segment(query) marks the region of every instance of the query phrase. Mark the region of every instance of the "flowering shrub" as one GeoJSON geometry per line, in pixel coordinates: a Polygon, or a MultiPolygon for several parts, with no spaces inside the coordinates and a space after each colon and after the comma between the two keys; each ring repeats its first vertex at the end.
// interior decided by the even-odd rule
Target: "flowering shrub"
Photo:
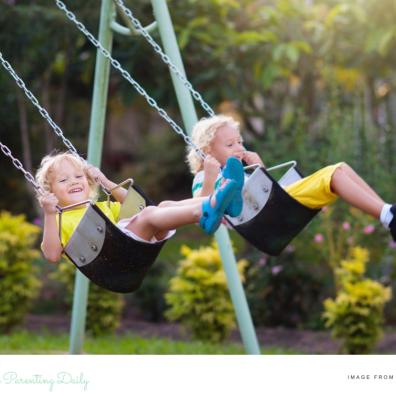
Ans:
{"type": "Polygon", "coordinates": [[[327,299],[324,303],[325,311],[324,316],[326,326],[332,329],[332,333],[335,338],[342,340],[342,352],[352,354],[358,354],[367,353],[371,351],[382,333],[381,326],[383,322],[383,311],[385,303],[391,299],[391,289],[382,285],[378,282],[369,279],[364,276],[369,256],[368,250],[358,247],[353,247],[351,251],[349,258],[341,261],[341,266],[335,271],[338,278],[339,289],[335,299],[327,299]]]}
{"type": "MultiPolygon", "coordinates": [[[[322,211],[310,228],[299,238],[292,242],[296,247],[296,254],[299,261],[308,262],[327,265],[333,271],[333,281],[337,291],[339,287],[338,278],[336,275],[336,271],[340,264],[341,260],[347,256],[349,251],[352,247],[357,245],[366,247],[369,251],[373,261],[382,264],[389,256],[394,258],[396,251],[391,245],[389,232],[383,228],[381,224],[369,216],[354,208],[349,208],[345,211],[345,204],[338,203],[322,209],[322,211]]],[[[376,265],[375,273],[381,269],[381,265],[376,265]]],[[[381,277],[380,273],[377,277],[381,277]]]]}
{"type": "Polygon", "coordinates": [[[323,293],[327,291],[323,284],[323,279],[312,271],[312,267],[294,260],[294,252],[288,250],[280,257],[272,258],[264,255],[248,260],[252,263],[246,270],[246,284],[245,288],[250,308],[256,325],[313,328],[317,329],[323,326],[321,318],[323,293]]]}
{"type": "Polygon", "coordinates": [[[37,294],[41,282],[37,279],[36,272],[32,265],[33,260],[39,256],[39,252],[33,248],[35,242],[40,231],[38,227],[27,222],[24,215],[14,216],[7,212],[0,212],[0,294],[1,298],[0,311],[0,330],[6,331],[21,321],[29,308],[33,299],[37,294]]]}
{"type": "MultiPolygon", "coordinates": [[[[225,274],[223,270],[219,251],[216,244],[194,250],[183,245],[181,252],[185,258],[180,262],[180,266],[175,277],[171,279],[169,291],[165,296],[166,300],[170,307],[164,315],[171,320],[180,320],[192,333],[195,338],[206,341],[217,342],[224,340],[235,324],[234,312],[227,287],[225,274]]],[[[247,263],[244,259],[237,262],[239,272],[242,277],[247,263]]]]}
{"type": "Polygon", "coordinates": [[[327,257],[329,266],[336,270],[342,258],[346,256],[349,249],[354,245],[362,243],[365,245],[378,245],[378,235],[382,238],[383,234],[381,229],[372,224],[374,220],[360,211],[354,208],[349,208],[346,213],[340,212],[338,207],[332,206],[322,208],[321,219],[321,229],[314,235],[314,242],[319,249],[323,256],[327,257]],[[370,240],[374,240],[374,243],[370,243],[370,240]]]}

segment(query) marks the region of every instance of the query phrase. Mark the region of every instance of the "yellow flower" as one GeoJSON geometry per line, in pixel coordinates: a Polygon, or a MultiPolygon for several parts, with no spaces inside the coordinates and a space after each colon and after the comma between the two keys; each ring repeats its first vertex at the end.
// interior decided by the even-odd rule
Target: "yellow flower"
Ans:
{"type": "Polygon", "coordinates": [[[369,252],[367,249],[357,246],[351,249],[351,256],[355,258],[356,261],[359,261],[365,264],[366,263],[368,262],[369,258],[369,252]]]}

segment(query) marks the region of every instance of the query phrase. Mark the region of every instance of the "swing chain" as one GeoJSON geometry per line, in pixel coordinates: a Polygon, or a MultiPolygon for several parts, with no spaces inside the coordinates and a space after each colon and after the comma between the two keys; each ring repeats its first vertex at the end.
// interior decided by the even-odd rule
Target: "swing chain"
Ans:
{"type": "Polygon", "coordinates": [[[201,151],[183,131],[181,127],[169,116],[165,110],[158,105],[154,98],[150,97],[141,85],[137,81],[133,79],[129,72],[124,69],[123,68],[118,60],[114,59],[108,50],[104,48],[100,42],[91,34],[82,22],[78,21],[74,13],[67,9],[66,5],[60,0],[55,0],[56,4],[66,15],[68,19],[74,23],[77,27],[88,39],[111,63],[114,68],[118,70],[125,79],[136,89],[138,93],[146,99],[147,103],[157,111],[161,117],[165,119],[176,133],[182,137],[187,145],[193,147],[199,156],[203,159],[205,158],[205,154],[201,151]]]}
{"type": "Polygon", "coordinates": [[[183,72],[180,71],[177,67],[171,60],[169,56],[165,54],[161,48],[158,44],[152,37],[149,33],[142,25],[138,19],[134,16],[131,10],[127,8],[122,0],[114,0],[115,2],[127,16],[133,24],[135,28],[147,41],[153,48],[156,53],[159,54],[163,62],[169,66],[169,67],[174,73],[182,82],[185,87],[189,90],[194,98],[210,116],[214,116],[215,114],[213,110],[197,91],[193,87],[191,83],[187,80],[183,72]]]}
{"type": "Polygon", "coordinates": [[[79,157],[76,149],[73,145],[70,140],[65,137],[62,131],[58,125],[53,121],[49,114],[40,104],[38,100],[30,90],[26,86],[24,82],[17,74],[8,61],[4,59],[2,54],[0,51],[0,61],[2,65],[9,73],[13,77],[17,84],[24,92],[27,97],[38,110],[40,114],[50,125],[57,136],[61,138],[66,147],[75,155],[79,157]]]}
{"type": "Polygon", "coordinates": [[[12,160],[12,162],[16,169],[17,169],[22,172],[27,181],[31,183],[35,189],[37,191],[41,193],[43,192],[42,188],[39,185],[35,180],[32,174],[26,170],[25,169],[22,163],[18,159],[14,157],[10,149],[4,144],[0,142],[0,148],[3,153],[12,160]]]}
{"type": "MultiPolygon", "coordinates": [[[[4,67],[14,79],[19,87],[23,90],[25,94],[42,116],[51,126],[56,135],[60,138],[71,153],[87,164],[87,162],[84,158],[80,156],[70,140],[66,138],[60,128],[52,119],[49,114],[40,104],[38,100],[31,91],[27,88],[25,83],[18,75],[12,67],[9,62],[5,60],[1,52],[0,53],[0,61],[4,67]]],[[[33,184],[36,189],[42,192],[42,190],[36,183],[33,176],[28,172],[24,170],[23,166],[19,160],[13,157],[9,148],[0,142],[2,152],[7,156],[11,158],[15,167],[23,172],[27,180],[33,184]]],[[[98,183],[106,195],[109,195],[108,191],[102,183],[99,180],[98,183]]]]}

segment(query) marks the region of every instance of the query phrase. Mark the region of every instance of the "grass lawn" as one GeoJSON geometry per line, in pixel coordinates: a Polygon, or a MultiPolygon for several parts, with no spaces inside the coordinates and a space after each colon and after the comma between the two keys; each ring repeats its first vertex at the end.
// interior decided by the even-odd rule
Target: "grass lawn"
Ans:
{"type": "MultiPolygon", "coordinates": [[[[94,338],[86,337],[84,344],[84,354],[122,354],[183,355],[213,355],[217,354],[230,355],[245,354],[244,350],[242,345],[237,343],[217,344],[213,344],[196,341],[176,341],[164,338],[143,338],[130,333],[119,336],[106,336],[94,338]]],[[[0,335],[0,354],[67,354],[69,347],[69,335],[65,333],[57,335],[46,332],[40,334],[23,331],[18,331],[9,335],[0,335]]],[[[299,351],[279,348],[267,348],[262,350],[262,354],[299,354],[299,351]]]]}

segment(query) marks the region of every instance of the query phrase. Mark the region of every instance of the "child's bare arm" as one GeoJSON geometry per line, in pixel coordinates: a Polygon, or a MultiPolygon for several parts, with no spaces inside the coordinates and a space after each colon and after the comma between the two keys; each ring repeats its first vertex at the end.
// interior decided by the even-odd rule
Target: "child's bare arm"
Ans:
{"type": "Polygon", "coordinates": [[[221,166],[219,162],[213,157],[209,155],[207,155],[204,161],[204,174],[203,185],[201,189],[196,191],[194,194],[195,197],[203,197],[208,196],[213,193],[216,180],[221,170],[221,166]]]}
{"type": "Polygon", "coordinates": [[[47,193],[39,198],[40,204],[44,211],[44,222],[43,239],[41,244],[41,248],[44,256],[48,261],[55,263],[59,261],[61,257],[63,250],[59,237],[58,226],[56,219],[57,212],[56,205],[58,204],[58,200],[55,195],[51,193],[47,193]]]}
{"type": "MultiPolygon", "coordinates": [[[[92,166],[89,166],[87,170],[89,176],[93,179],[99,183],[100,183],[109,191],[116,187],[117,185],[106,177],[101,170],[96,167],[92,166]]],[[[112,191],[112,193],[113,197],[119,202],[123,202],[127,194],[127,190],[123,187],[119,187],[112,191]]]]}

